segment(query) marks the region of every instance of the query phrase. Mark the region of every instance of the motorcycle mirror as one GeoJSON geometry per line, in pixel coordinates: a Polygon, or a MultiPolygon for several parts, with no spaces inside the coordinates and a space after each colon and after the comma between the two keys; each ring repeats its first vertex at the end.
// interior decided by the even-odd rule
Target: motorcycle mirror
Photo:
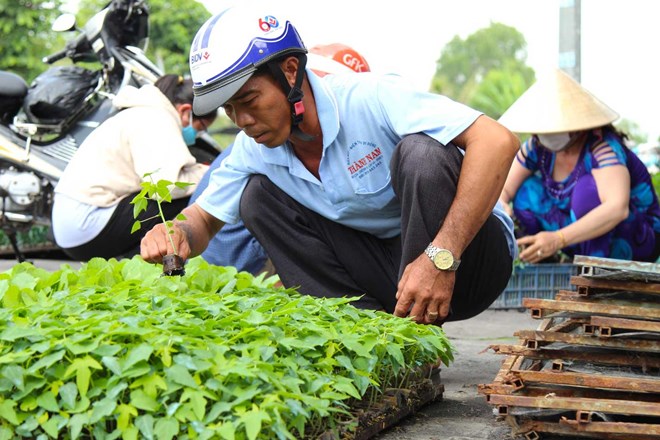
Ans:
{"type": "Polygon", "coordinates": [[[74,30],[76,23],[76,19],[75,15],[69,13],[65,13],[56,18],[52,24],[51,29],[56,32],[62,32],[74,30]]]}

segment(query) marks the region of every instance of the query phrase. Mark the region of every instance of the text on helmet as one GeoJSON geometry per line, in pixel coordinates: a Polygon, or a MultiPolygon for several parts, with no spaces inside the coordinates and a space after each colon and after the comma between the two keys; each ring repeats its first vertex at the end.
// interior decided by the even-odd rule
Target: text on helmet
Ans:
{"type": "Polygon", "coordinates": [[[272,29],[279,27],[279,21],[273,16],[269,15],[267,16],[259,19],[259,27],[262,31],[267,32],[268,32],[272,29]]]}

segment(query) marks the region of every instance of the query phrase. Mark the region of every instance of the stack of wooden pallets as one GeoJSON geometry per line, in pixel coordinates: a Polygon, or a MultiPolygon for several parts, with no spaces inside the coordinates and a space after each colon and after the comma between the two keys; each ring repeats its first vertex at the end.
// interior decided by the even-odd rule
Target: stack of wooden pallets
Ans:
{"type": "Polygon", "coordinates": [[[519,337],[519,345],[493,345],[488,348],[506,357],[498,374],[492,383],[479,385],[479,390],[494,407],[497,416],[511,424],[514,437],[527,439],[554,438],[562,436],[627,440],[660,439],[660,265],[656,263],[642,263],[611,259],[577,256],[574,261],[579,270],[571,279],[571,290],[558,290],[555,299],[524,298],[523,304],[540,323],[536,330],[520,330],[513,335],[519,337]]]}

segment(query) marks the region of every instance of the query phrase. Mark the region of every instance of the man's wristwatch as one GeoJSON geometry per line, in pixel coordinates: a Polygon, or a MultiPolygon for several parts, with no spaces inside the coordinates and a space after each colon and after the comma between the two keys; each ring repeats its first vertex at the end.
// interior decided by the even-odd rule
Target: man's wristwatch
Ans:
{"type": "Polygon", "coordinates": [[[424,252],[431,260],[435,266],[438,270],[449,271],[456,271],[460,264],[460,260],[455,259],[453,255],[449,250],[437,247],[430,243],[424,252]]]}

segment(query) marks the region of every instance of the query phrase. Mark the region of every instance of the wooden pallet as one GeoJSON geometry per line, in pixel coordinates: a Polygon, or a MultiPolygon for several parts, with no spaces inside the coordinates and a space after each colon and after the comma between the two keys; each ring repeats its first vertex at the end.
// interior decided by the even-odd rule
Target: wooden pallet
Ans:
{"type": "Polygon", "coordinates": [[[574,291],[558,290],[554,300],[525,298],[522,303],[540,323],[536,330],[517,330],[518,345],[491,345],[489,349],[506,357],[493,383],[479,385],[478,390],[496,410],[497,416],[511,424],[513,436],[533,440],[548,435],[608,439],[660,439],[660,267],[656,264],[584,257],[575,257],[574,264],[580,266],[580,274],[571,278],[574,291]]]}

